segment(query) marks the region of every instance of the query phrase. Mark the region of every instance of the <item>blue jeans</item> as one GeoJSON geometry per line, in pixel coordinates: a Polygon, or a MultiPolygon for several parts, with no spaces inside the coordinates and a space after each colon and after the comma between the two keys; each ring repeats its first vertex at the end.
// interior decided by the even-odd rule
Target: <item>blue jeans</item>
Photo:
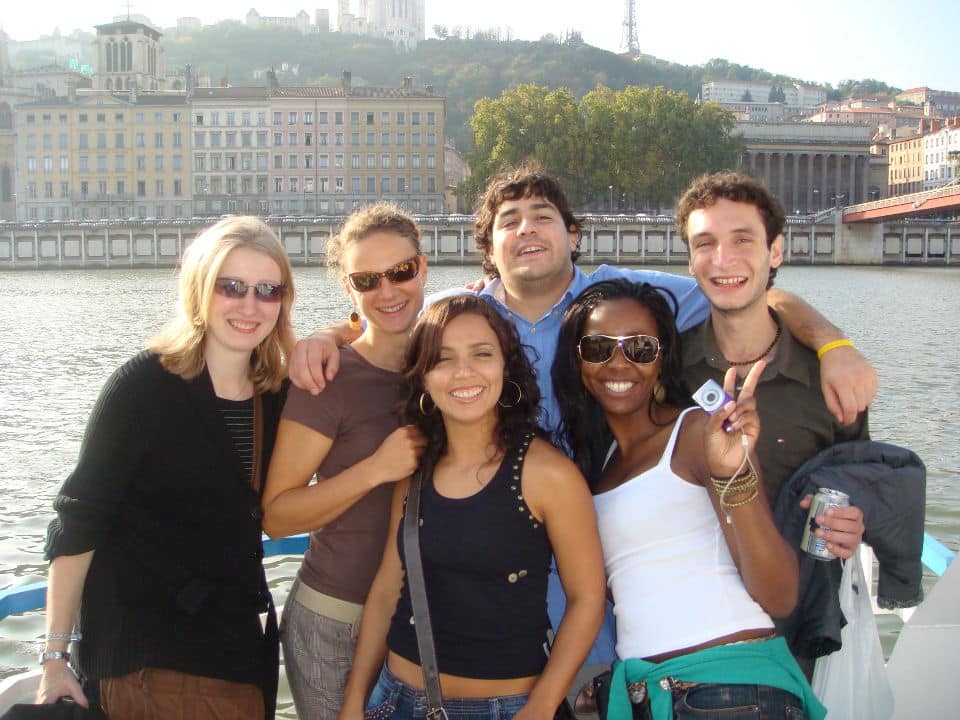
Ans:
{"type": "Polygon", "coordinates": [[[781,689],[763,685],[718,684],[706,683],[692,684],[678,683],[672,690],[674,714],[675,720],[799,720],[805,717],[801,701],[798,697],[781,689]]]}
{"type": "MultiPolygon", "coordinates": [[[[408,685],[391,674],[385,664],[367,703],[365,714],[366,720],[421,720],[426,717],[427,705],[425,693],[408,685]]],[[[482,698],[444,698],[443,705],[449,720],[510,720],[527,703],[528,694],[482,698]]]]}

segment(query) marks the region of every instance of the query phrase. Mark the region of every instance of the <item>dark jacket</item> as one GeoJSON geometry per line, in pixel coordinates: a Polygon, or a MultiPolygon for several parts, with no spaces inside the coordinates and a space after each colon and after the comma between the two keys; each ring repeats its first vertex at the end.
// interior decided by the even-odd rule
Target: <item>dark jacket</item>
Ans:
{"type": "MultiPolygon", "coordinates": [[[[155,354],[144,351],[119,368],[107,382],[90,417],[76,468],[64,483],[54,505],[59,515],[49,527],[46,551],[48,559],[95,550],[83,589],[79,627],[83,634],[76,657],[81,670],[90,680],[121,676],[146,666],[239,682],[262,684],[267,708],[272,706],[271,687],[278,663],[274,620],[265,638],[259,615],[273,608],[262,565],[260,497],[235,450],[206,371],[189,382],[164,370],[155,354]]],[[[263,393],[262,469],[268,466],[284,397],[282,393],[263,393]]]]}
{"type": "Polygon", "coordinates": [[[786,482],[776,502],[775,521],[783,536],[797,551],[800,569],[800,595],[797,608],[791,616],[778,624],[778,629],[785,637],[795,655],[812,658],[831,653],[840,648],[840,630],[846,623],[839,606],[838,593],[842,571],[840,561],[822,562],[799,549],[808,511],[799,508],[800,499],[822,487],[841,491],[850,496],[850,504],[863,510],[865,530],[863,540],[872,547],[879,563],[878,604],[882,607],[911,607],[922,599],[922,555],[925,509],[925,466],[913,451],[888,444],[871,441],[854,441],[838,444],[824,450],[802,465],[786,482]]]}

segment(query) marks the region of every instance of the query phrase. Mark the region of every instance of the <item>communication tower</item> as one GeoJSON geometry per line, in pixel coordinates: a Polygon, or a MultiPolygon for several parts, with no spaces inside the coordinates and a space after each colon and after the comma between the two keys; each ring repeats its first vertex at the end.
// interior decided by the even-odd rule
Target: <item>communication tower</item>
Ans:
{"type": "Polygon", "coordinates": [[[626,54],[632,57],[639,57],[640,53],[637,31],[635,0],[625,0],[625,12],[623,24],[623,35],[621,43],[621,47],[626,54]]]}

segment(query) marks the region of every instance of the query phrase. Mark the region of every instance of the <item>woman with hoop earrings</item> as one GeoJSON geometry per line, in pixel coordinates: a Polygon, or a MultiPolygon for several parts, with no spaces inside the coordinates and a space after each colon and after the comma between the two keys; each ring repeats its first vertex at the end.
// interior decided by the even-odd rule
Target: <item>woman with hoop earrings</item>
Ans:
{"type": "Polygon", "coordinates": [[[425,441],[414,426],[402,426],[396,410],[402,381],[401,368],[409,335],[423,304],[427,264],[420,245],[420,232],[413,219],[394,205],[380,203],[354,212],[327,246],[327,264],[336,269],[355,310],[350,321],[359,326],[359,314],[367,320],[360,338],[342,348],[340,372],[319,396],[291,387],[283,413],[263,497],[264,529],[272,538],[310,531],[309,546],[285,606],[280,627],[286,673],[299,718],[314,720],[334,720],[339,712],[343,689],[351,666],[363,603],[377,569],[387,533],[392,485],[413,473],[425,441]]]}
{"type": "MultiPolygon", "coordinates": [[[[428,440],[419,471],[419,547],[445,714],[451,720],[498,718],[552,719],[589,650],[603,620],[604,589],[600,545],[587,487],[572,462],[539,436],[536,419],[539,390],[514,328],[480,297],[461,295],[435,302],[424,311],[413,332],[405,358],[404,414],[428,440]],[[544,649],[549,623],[546,607],[547,576],[554,553],[569,604],[548,659],[544,649]]],[[[398,535],[410,482],[404,480],[395,486],[387,544],[365,606],[356,656],[344,698],[342,720],[359,720],[364,717],[408,719],[425,717],[424,683],[402,537],[398,535]]]]}

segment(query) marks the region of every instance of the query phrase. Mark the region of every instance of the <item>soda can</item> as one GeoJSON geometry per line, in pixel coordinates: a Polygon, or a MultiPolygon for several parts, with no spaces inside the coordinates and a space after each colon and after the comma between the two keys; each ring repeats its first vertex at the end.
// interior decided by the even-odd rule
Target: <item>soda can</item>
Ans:
{"type": "Polygon", "coordinates": [[[827,549],[827,541],[823,538],[818,538],[815,531],[818,527],[829,529],[825,526],[818,526],[815,518],[819,515],[823,515],[829,507],[849,507],[849,496],[842,492],[827,488],[819,488],[812,501],[801,541],[801,548],[816,559],[826,561],[834,559],[836,556],[827,549]]]}

